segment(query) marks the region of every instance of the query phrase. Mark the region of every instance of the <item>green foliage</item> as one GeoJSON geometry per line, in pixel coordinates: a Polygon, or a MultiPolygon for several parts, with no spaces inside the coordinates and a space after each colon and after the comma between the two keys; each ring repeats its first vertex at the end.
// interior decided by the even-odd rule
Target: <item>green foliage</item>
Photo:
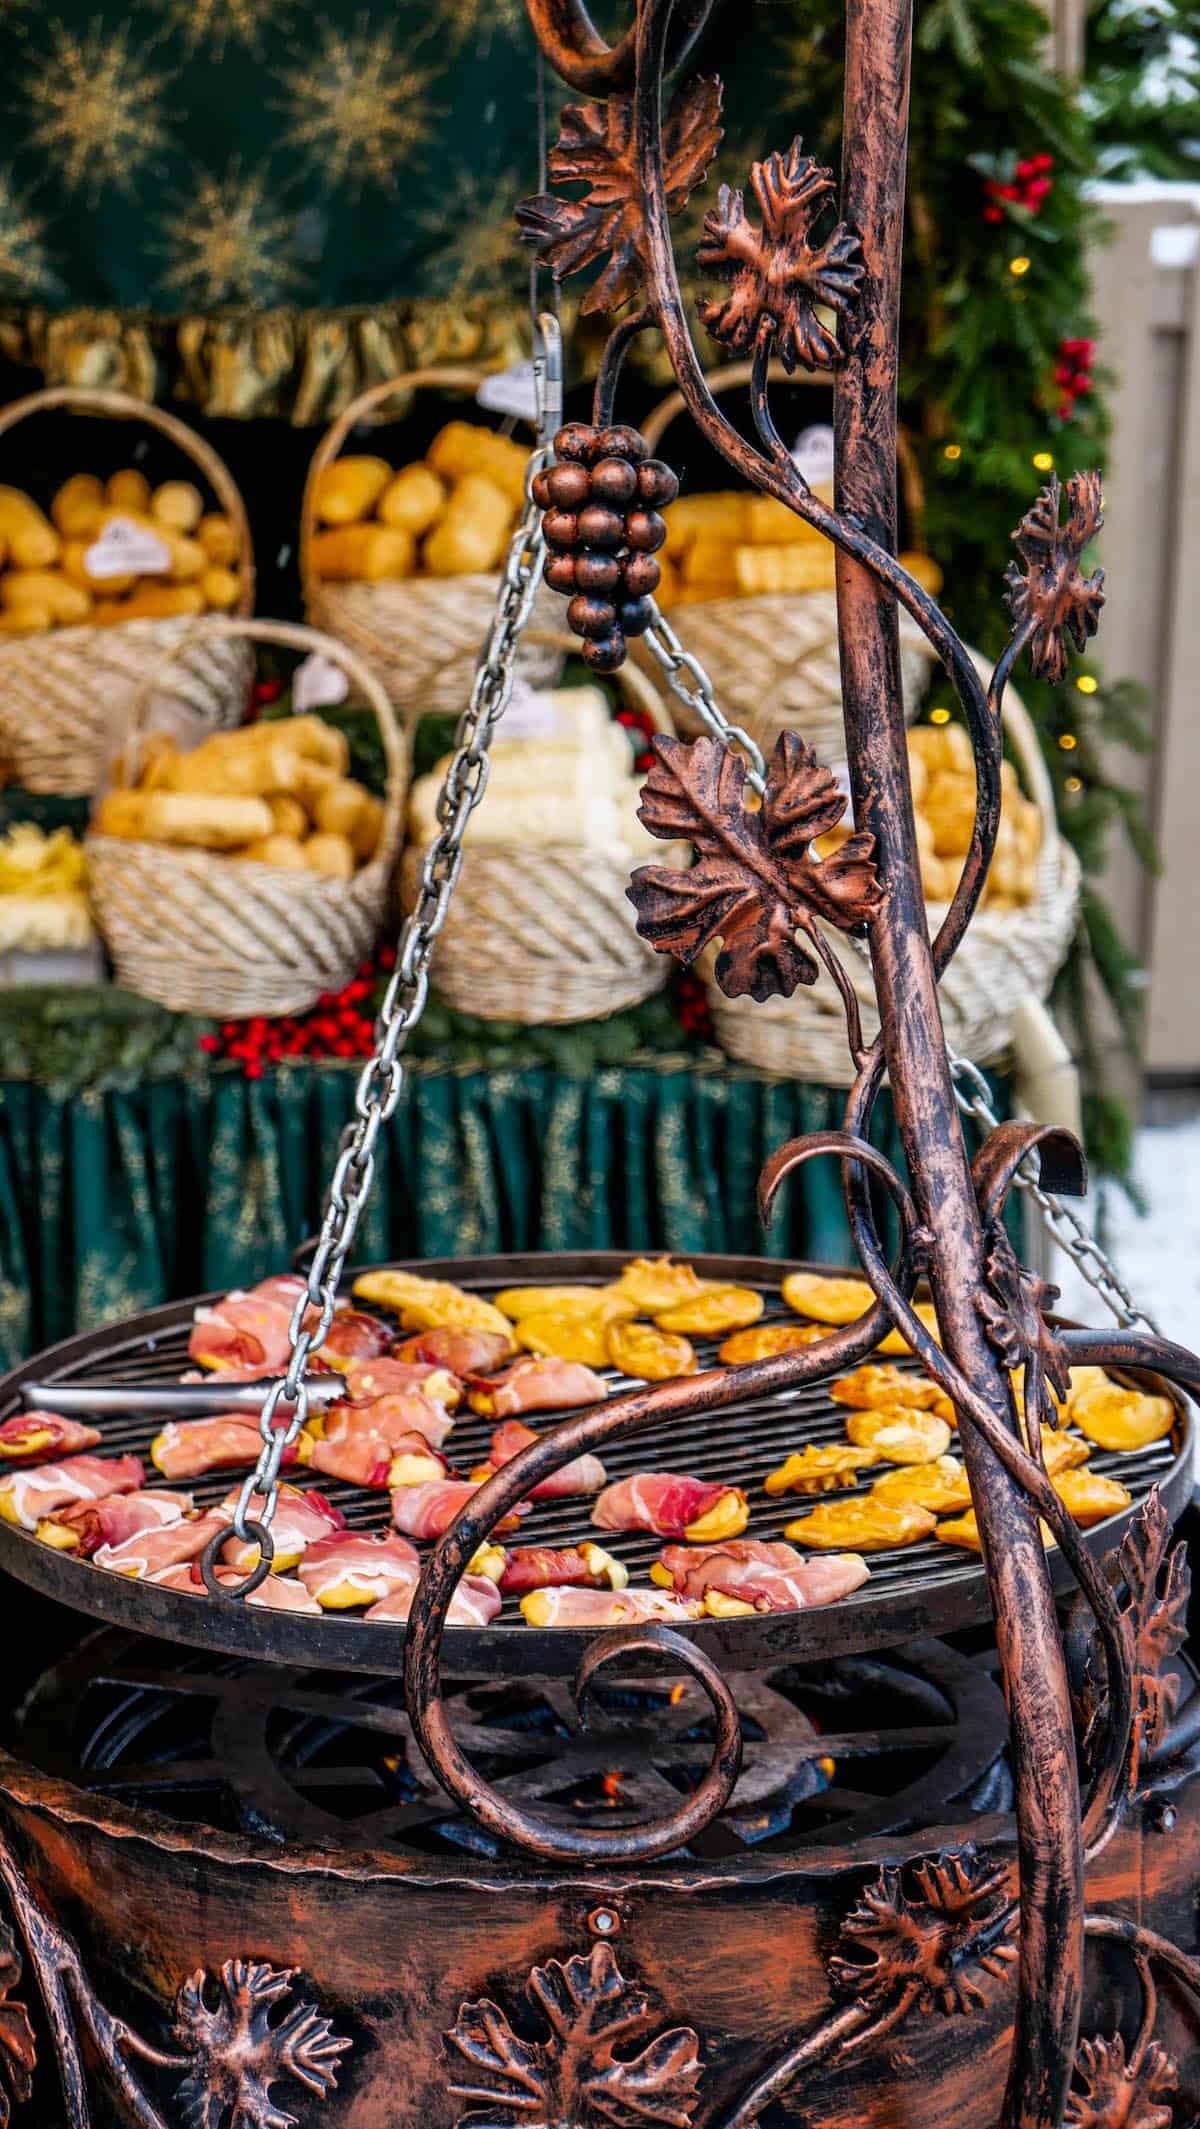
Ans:
{"type": "Polygon", "coordinates": [[[1194,0],[1094,0],[1088,14],[1083,95],[1101,176],[1120,179],[1145,176],[1169,179],[1200,178],[1200,22],[1194,0]]]}
{"type": "MultiPolygon", "coordinates": [[[[927,548],[945,570],[943,606],[962,637],[995,656],[1009,632],[1002,583],[1012,532],[1048,475],[1103,464],[1106,433],[1101,374],[1089,372],[1094,388],[1070,397],[1060,376],[1063,342],[1091,340],[1085,247],[1098,240],[1098,211],[1085,189],[1123,125],[1130,140],[1146,101],[1137,66],[1168,47],[1180,61],[1179,31],[1196,0],[1101,0],[1088,27],[1096,57],[1085,99],[1075,94],[1048,62],[1046,14],[1033,0],[924,0],[916,15],[901,354],[902,491],[910,540],[927,548]],[[1124,77],[1125,101],[1099,110],[1097,85],[1105,65],[1124,77]],[[1021,173],[1036,156],[1053,158],[1049,187],[1031,199],[1021,173]]],[[[1024,661],[1013,677],[1043,740],[1063,829],[1089,878],[1078,936],[1056,998],[1088,1078],[1089,1147],[1096,1170],[1128,1173],[1130,1119],[1104,1087],[1102,1058],[1087,1016],[1091,982],[1108,991],[1128,1042],[1139,1039],[1139,970],[1094,885],[1114,836],[1127,836],[1145,865],[1156,858],[1140,807],[1108,767],[1108,746],[1145,747],[1145,705],[1134,687],[1078,665],[1059,690],[1034,680],[1024,661]]],[[[779,32],[806,110],[838,112],[841,98],[841,4],[825,0],[800,37],[779,32]]],[[[829,120],[816,128],[823,154],[837,151],[829,120]]]]}

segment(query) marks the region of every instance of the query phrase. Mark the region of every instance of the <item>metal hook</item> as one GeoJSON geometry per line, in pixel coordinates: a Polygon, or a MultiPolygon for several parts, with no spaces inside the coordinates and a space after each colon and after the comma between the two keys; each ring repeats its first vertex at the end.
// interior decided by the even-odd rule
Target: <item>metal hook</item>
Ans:
{"type": "Polygon", "coordinates": [[[563,397],[563,350],[560,324],[553,312],[541,310],[534,320],[532,357],[538,413],[537,432],[539,446],[548,447],[562,425],[563,397]]]}

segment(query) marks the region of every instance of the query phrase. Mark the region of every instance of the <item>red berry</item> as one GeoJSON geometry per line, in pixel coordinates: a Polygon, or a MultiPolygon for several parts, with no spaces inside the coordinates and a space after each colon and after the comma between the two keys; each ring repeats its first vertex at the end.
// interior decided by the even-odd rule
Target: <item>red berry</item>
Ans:
{"type": "Polygon", "coordinates": [[[215,1054],[220,1048],[220,1038],[214,1035],[205,1035],[199,1038],[199,1048],[209,1054],[215,1054]]]}
{"type": "Polygon", "coordinates": [[[659,565],[652,555],[643,551],[631,554],[623,567],[624,589],[630,599],[642,599],[652,595],[659,585],[661,574],[659,565]]]}
{"type": "Polygon", "coordinates": [[[616,590],[621,583],[623,573],[622,564],[615,555],[588,552],[579,555],[574,562],[574,582],[580,591],[588,593],[608,593],[616,590]]]}
{"type": "Polygon", "coordinates": [[[999,208],[992,205],[983,209],[983,217],[988,223],[1001,223],[1004,219],[1003,211],[999,208]]]}
{"type": "Polygon", "coordinates": [[[555,590],[569,597],[576,588],[578,563],[587,558],[561,553],[552,553],[547,555],[543,571],[545,581],[555,590]]]}
{"type": "Polygon", "coordinates": [[[1025,178],[1034,175],[1038,166],[1032,159],[1024,159],[1016,163],[1015,174],[1017,178],[1025,178]]]}
{"type": "Polygon", "coordinates": [[[599,672],[610,672],[616,670],[624,661],[626,653],[625,639],[618,629],[613,629],[611,633],[601,638],[585,641],[582,647],[581,655],[590,668],[599,672]]]}
{"type": "Polygon", "coordinates": [[[586,465],[590,463],[595,451],[597,432],[591,425],[573,422],[560,429],[554,440],[554,449],[556,457],[561,460],[570,460],[586,465]]]}
{"type": "Polygon", "coordinates": [[[648,457],[648,447],[639,432],[630,426],[617,425],[601,430],[597,435],[596,456],[615,456],[637,463],[648,457]]]}
{"type": "Polygon", "coordinates": [[[621,545],[626,529],[619,513],[600,504],[591,504],[581,511],[577,520],[579,536],[584,545],[590,548],[611,549],[621,545]]]}
{"type": "Polygon", "coordinates": [[[1054,159],[1053,155],[1043,152],[1033,159],[1035,167],[1042,171],[1048,171],[1054,168],[1054,159]]]}
{"type": "Polygon", "coordinates": [[[597,461],[592,470],[590,481],[592,498],[597,502],[621,509],[633,499],[638,490],[638,470],[624,458],[606,457],[597,461]]]}
{"type": "Polygon", "coordinates": [[[1071,389],[1076,394],[1086,394],[1092,390],[1092,377],[1086,372],[1079,372],[1073,379],[1071,389]]]}
{"type": "Polygon", "coordinates": [[[568,462],[549,469],[546,478],[551,502],[562,510],[577,511],[588,499],[592,479],[585,467],[577,463],[568,462]]]}
{"type": "Polygon", "coordinates": [[[263,1067],[261,1063],[251,1061],[245,1065],[245,1077],[252,1080],[262,1079],[263,1073],[263,1067]]]}
{"type": "Polygon", "coordinates": [[[607,637],[612,631],[616,618],[616,608],[611,602],[579,595],[572,599],[567,609],[567,622],[571,630],[580,636],[597,640],[607,637]]]}
{"type": "Polygon", "coordinates": [[[1054,370],[1054,381],[1061,386],[1067,386],[1071,384],[1075,374],[1073,368],[1060,363],[1054,370]]]}
{"type": "Polygon", "coordinates": [[[662,546],[666,536],[666,526],[660,515],[654,510],[637,510],[630,513],[626,523],[625,531],[629,546],[634,550],[652,553],[662,546]]]}
{"type": "Polygon", "coordinates": [[[1010,202],[1020,202],[1020,188],[1013,183],[998,187],[997,196],[1010,202]]]}

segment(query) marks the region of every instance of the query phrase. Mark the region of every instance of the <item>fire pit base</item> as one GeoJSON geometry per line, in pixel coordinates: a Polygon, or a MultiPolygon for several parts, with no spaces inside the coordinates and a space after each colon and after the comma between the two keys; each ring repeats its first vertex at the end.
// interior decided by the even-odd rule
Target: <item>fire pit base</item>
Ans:
{"type": "MultiPolygon", "coordinates": [[[[1011,2028],[1014,1968],[1003,1921],[1015,1860],[1003,1713],[988,1655],[937,1642],[741,1682],[749,1749],[741,1788],[703,1850],[632,1871],[541,1868],[491,1852],[420,1773],[395,1684],[282,1672],[102,1632],[46,1671],[29,1692],[0,1759],[0,1857],[11,1935],[0,1944],[0,2073],[20,2097],[31,2074],[30,2121],[155,2129],[250,2129],[551,2124],[606,2129],[625,2121],[688,2129],[742,2129],[751,2094],[766,2123],[842,2119],[890,2129],[992,2129],[999,2115],[1011,2028]]],[[[588,1820],[682,1788],[708,1757],[699,1704],[658,1677],[610,1686],[603,1727],[582,1733],[561,1680],[460,1681],[451,1695],[471,1756],[540,1804],[588,1820]]],[[[1190,1746],[1193,1678],[1186,1672],[1175,1730],[1142,1798],[1089,1876],[1089,1901],[1190,1945],[1200,1864],[1200,1764],[1190,1746]]],[[[1166,1990],[1158,2008],[1158,2057],[1139,2068],[1182,2112],[1200,2106],[1200,2080],[1186,2007],[1166,1990]]],[[[1100,2084],[1116,2075],[1111,2050],[1131,2002],[1125,1950],[1104,1945],[1091,1963],[1082,2032],[1107,2044],[1092,2066],[1100,2084]]]]}

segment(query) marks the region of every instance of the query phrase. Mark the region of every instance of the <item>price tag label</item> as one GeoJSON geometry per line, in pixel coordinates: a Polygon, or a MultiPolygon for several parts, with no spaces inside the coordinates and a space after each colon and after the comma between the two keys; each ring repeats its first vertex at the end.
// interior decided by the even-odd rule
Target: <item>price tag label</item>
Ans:
{"type": "Polygon", "coordinates": [[[534,689],[527,681],[516,678],[511,697],[497,728],[497,737],[503,739],[549,739],[560,735],[564,727],[563,713],[551,694],[534,689]]]}
{"type": "Polygon", "coordinates": [[[348,678],[344,671],[321,653],[313,652],[295,670],[292,686],[293,706],[298,713],[338,704],[345,700],[349,692],[348,678]]]}
{"type": "Polygon", "coordinates": [[[814,424],[800,432],[792,449],[793,462],[804,479],[812,486],[830,484],[834,476],[834,431],[829,424],[814,424]]]}
{"type": "Polygon", "coordinates": [[[534,422],[537,417],[537,401],[533,360],[525,360],[504,370],[487,376],[476,390],[477,404],[488,410],[534,422]]]}
{"type": "Polygon", "coordinates": [[[100,580],[128,575],[164,575],[171,567],[172,555],[170,547],[152,531],[130,519],[115,516],[106,524],[96,540],[85,552],[84,563],[88,575],[100,580]]]}

